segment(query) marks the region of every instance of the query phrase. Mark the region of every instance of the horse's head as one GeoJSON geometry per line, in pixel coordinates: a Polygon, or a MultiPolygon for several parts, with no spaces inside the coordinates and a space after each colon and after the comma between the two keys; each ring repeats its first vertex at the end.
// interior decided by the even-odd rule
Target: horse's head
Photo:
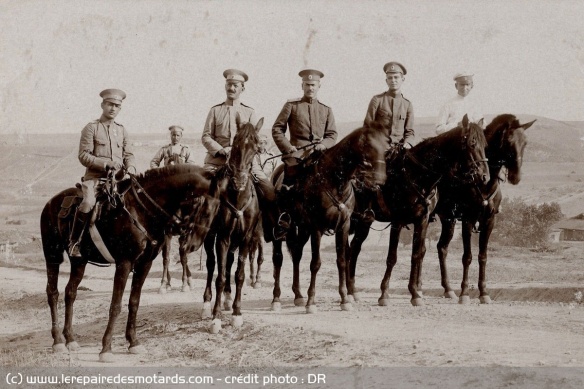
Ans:
{"type": "Polygon", "coordinates": [[[514,185],[518,184],[521,179],[521,168],[523,159],[524,149],[527,144],[527,140],[524,132],[533,125],[536,120],[524,124],[520,124],[516,117],[510,114],[496,116],[491,123],[487,126],[486,135],[488,139],[488,147],[487,152],[491,162],[498,166],[505,166],[508,171],[508,179],[510,183],[514,185]]]}
{"type": "Polygon", "coordinates": [[[461,163],[466,171],[474,180],[478,180],[484,184],[488,183],[490,176],[488,162],[485,151],[487,144],[483,129],[483,118],[477,123],[470,122],[467,115],[465,114],[461,123],[462,133],[462,146],[463,154],[461,163]]]}
{"type": "MultiPolygon", "coordinates": [[[[198,250],[203,243],[210,229],[212,223],[218,211],[220,203],[218,196],[211,194],[195,197],[181,207],[183,214],[184,223],[182,232],[179,241],[181,249],[188,253],[198,250]]],[[[219,193],[218,189],[215,194],[219,193]]]]}
{"type": "Polygon", "coordinates": [[[259,138],[258,133],[262,126],[264,120],[262,117],[255,126],[250,123],[242,123],[239,113],[236,116],[237,131],[233,143],[230,155],[227,164],[228,174],[230,178],[230,183],[235,190],[242,191],[246,188],[251,172],[251,168],[253,160],[258,151],[259,145],[259,138]]]}
{"type": "Polygon", "coordinates": [[[357,171],[356,175],[368,188],[375,188],[385,183],[387,177],[385,157],[385,154],[389,146],[389,139],[386,134],[374,125],[373,127],[363,128],[358,141],[354,146],[353,155],[359,156],[362,160],[360,166],[357,171]]]}

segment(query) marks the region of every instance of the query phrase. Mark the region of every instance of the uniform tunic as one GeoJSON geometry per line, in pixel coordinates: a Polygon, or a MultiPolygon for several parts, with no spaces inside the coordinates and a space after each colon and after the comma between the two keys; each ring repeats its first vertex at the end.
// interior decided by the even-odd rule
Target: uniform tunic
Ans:
{"type": "MultiPolygon", "coordinates": [[[[328,148],[334,146],[337,138],[337,131],[332,109],[316,99],[304,98],[290,100],[286,103],[277,118],[272,128],[272,137],[279,150],[283,153],[287,152],[292,146],[299,148],[320,140],[322,144],[328,148]],[[290,134],[290,141],[284,136],[288,127],[290,134]]],[[[299,150],[294,153],[283,157],[283,159],[291,159],[291,157],[304,158],[311,150],[299,150]]]]}
{"type": "Polygon", "coordinates": [[[469,96],[463,97],[458,94],[453,98],[451,99],[441,108],[436,126],[436,133],[439,134],[450,130],[458,126],[458,123],[461,122],[465,114],[468,114],[469,121],[476,123],[482,119],[483,115],[478,107],[478,105],[474,99],[469,96]]]}
{"type": "Polygon", "coordinates": [[[202,137],[202,144],[207,150],[207,154],[204,161],[205,165],[214,165],[217,167],[223,166],[226,162],[226,157],[217,155],[218,151],[226,147],[230,147],[237,130],[236,119],[236,114],[239,113],[242,122],[248,122],[256,126],[257,122],[254,109],[237,101],[233,101],[233,105],[228,105],[227,101],[212,107],[207,117],[202,137]]]}
{"type": "Polygon", "coordinates": [[[159,167],[162,161],[164,162],[164,166],[174,163],[184,163],[189,162],[190,158],[190,150],[188,146],[179,144],[180,148],[180,153],[173,153],[173,147],[172,143],[162,147],[153,158],[150,163],[150,169],[159,167]]]}
{"type": "Polygon", "coordinates": [[[86,167],[86,171],[83,179],[86,180],[106,177],[107,173],[105,165],[108,161],[117,161],[127,169],[131,166],[135,168],[135,159],[130,149],[127,132],[123,126],[113,121],[108,128],[97,119],[87,124],[82,131],[80,141],[78,158],[82,165],[86,167]]]}
{"type": "Polygon", "coordinates": [[[412,103],[400,93],[394,97],[388,91],[374,96],[370,101],[364,123],[365,126],[369,126],[372,122],[376,121],[382,124],[389,132],[392,143],[397,143],[401,141],[411,143],[415,135],[414,130],[414,116],[412,103]]]}

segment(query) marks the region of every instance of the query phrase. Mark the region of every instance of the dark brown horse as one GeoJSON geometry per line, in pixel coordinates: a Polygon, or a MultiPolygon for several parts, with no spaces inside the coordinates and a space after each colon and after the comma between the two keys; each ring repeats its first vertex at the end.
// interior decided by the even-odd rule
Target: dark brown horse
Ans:
{"type": "MultiPolygon", "coordinates": [[[[211,182],[205,177],[203,168],[192,165],[180,165],[151,170],[140,176],[133,176],[118,183],[118,193],[122,193],[115,203],[106,203],[102,208],[100,217],[95,223],[111,256],[115,259],[115,276],[107,328],[102,340],[101,361],[110,361],[112,357],[111,344],[115,322],[121,311],[121,300],[129,273],[133,271],[126,335],[130,353],[142,353],[146,351],[136,337],[136,319],[142,287],[150,269],[153,260],[159,253],[165,234],[165,229],[183,201],[207,194],[211,182]]],[[[52,323],[53,350],[58,352],[79,349],[72,328],[74,301],[88,262],[104,262],[103,258],[87,232],[84,236],[80,246],[82,258],[70,258],[71,269],[69,281],[65,289],[65,321],[62,336],[59,329],[58,310],[58,278],[64,252],[69,240],[70,222],[58,216],[65,198],[80,195],[80,191],[74,187],[63,191],[48,201],[41,214],[40,226],[47,271],[47,294],[52,323]]],[[[205,218],[214,216],[218,208],[218,199],[207,198],[203,206],[196,207],[179,222],[190,231],[190,240],[183,243],[187,252],[200,246],[209,228],[210,221],[205,218]]]]}
{"type": "MultiPolygon", "coordinates": [[[[411,303],[415,306],[422,305],[421,277],[422,263],[426,251],[425,242],[430,213],[436,204],[435,188],[441,179],[449,174],[464,175],[486,183],[490,177],[485,155],[486,140],[480,124],[469,123],[466,114],[460,126],[436,137],[427,139],[387,163],[387,180],[372,202],[372,209],[377,221],[392,223],[386,271],[381,284],[381,296],[378,301],[381,306],[388,305],[389,296],[388,289],[390,276],[397,259],[397,250],[401,229],[408,224],[414,224],[410,278],[408,287],[412,296],[411,303]]],[[[354,214],[352,226],[356,235],[351,242],[351,265],[348,286],[349,292],[356,300],[354,282],[357,260],[363,243],[368,235],[372,221],[360,217],[359,212],[363,212],[371,200],[370,198],[358,198],[359,211],[354,214]]]]}
{"type": "Polygon", "coordinates": [[[211,231],[207,236],[204,245],[207,256],[207,278],[202,315],[203,319],[209,317],[212,295],[211,285],[215,266],[215,254],[213,248],[214,244],[217,257],[218,273],[215,284],[216,293],[212,317],[211,333],[218,333],[221,328],[221,305],[223,292],[226,291],[226,305],[230,302],[231,289],[230,284],[231,267],[234,261],[234,252],[238,249],[238,262],[235,276],[236,294],[232,305],[233,311],[231,321],[232,326],[240,327],[243,323],[241,311],[241,291],[245,278],[245,263],[259,219],[260,213],[259,205],[252,178],[251,170],[254,157],[257,153],[259,142],[258,132],[263,124],[263,117],[255,126],[250,123],[241,123],[238,114],[236,118],[237,131],[233,141],[231,152],[226,165],[218,170],[213,180],[215,189],[220,193],[220,208],[213,222],[211,231]]]}
{"type": "MultiPolygon", "coordinates": [[[[305,301],[300,291],[299,278],[299,268],[303,247],[311,237],[312,258],[310,264],[311,278],[306,305],[307,314],[316,312],[315,290],[317,274],[321,265],[320,250],[321,236],[326,233],[335,234],[337,255],[337,265],[339,277],[339,293],[341,297],[341,310],[352,310],[352,305],[347,299],[346,277],[349,246],[348,240],[351,214],[355,205],[355,198],[352,182],[353,176],[359,176],[367,187],[373,189],[385,182],[386,176],[384,154],[388,146],[388,137],[379,129],[360,128],[349,134],[336,145],[323,153],[312,166],[307,167],[302,180],[298,180],[294,202],[294,208],[291,213],[292,225],[286,236],[286,244],[292,257],[294,274],[292,287],[295,297],[295,305],[302,305],[305,301]]],[[[283,261],[281,241],[273,241],[274,284],[272,310],[280,310],[280,273],[283,261]]],[[[276,175],[281,168],[276,170],[276,175]]]]}
{"type": "Polygon", "coordinates": [[[440,197],[434,213],[439,216],[442,227],[442,231],[437,246],[440,264],[442,285],[445,291],[444,296],[448,298],[456,297],[449,284],[446,262],[449,244],[453,237],[457,218],[462,220],[462,236],[464,251],[462,259],[464,269],[459,303],[468,303],[470,299],[468,293],[468,270],[472,261],[471,240],[472,231],[477,222],[479,223],[479,279],[480,303],[490,303],[491,299],[486,288],[486,271],[488,242],[495,223],[495,217],[498,211],[502,196],[499,183],[502,168],[506,167],[508,181],[514,185],[518,184],[521,178],[521,169],[524,150],[527,142],[524,132],[536,121],[520,124],[516,117],[510,114],[496,116],[484,131],[487,142],[486,154],[489,160],[491,179],[486,185],[461,181],[454,178],[445,180],[438,185],[438,190],[440,197]]]}

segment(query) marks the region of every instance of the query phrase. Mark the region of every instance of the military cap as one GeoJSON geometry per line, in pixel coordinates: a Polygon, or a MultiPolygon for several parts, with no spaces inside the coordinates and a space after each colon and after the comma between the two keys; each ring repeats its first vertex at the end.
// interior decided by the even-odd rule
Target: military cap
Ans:
{"type": "Polygon", "coordinates": [[[175,130],[180,131],[181,133],[185,130],[180,126],[176,125],[173,125],[169,127],[169,131],[173,132],[171,131],[175,130]]]}
{"type": "Polygon", "coordinates": [[[304,82],[318,81],[325,76],[323,73],[317,70],[311,69],[306,69],[299,72],[299,76],[301,77],[304,82]]]}
{"type": "Polygon", "coordinates": [[[124,99],[126,98],[126,94],[124,91],[117,89],[105,89],[107,90],[103,90],[100,94],[104,101],[112,102],[117,104],[121,104],[124,99]]]}
{"type": "Polygon", "coordinates": [[[248,78],[247,74],[242,71],[235,69],[228,69],[223,72],[223,75],[227,81],[234,81],[245,82],[249,79],[248,78]]]}
{"type": "Polygon", "coordinates": [[[458,72],[453,78],[454,81],[461,82],[472,83],[473,79],[473,74],[468,72],[458,72]]]}
{"type": "Polygon", "coordinates": [[[384,65],[383,69],[386,74],[389,73],[401,73],[404,75],[408,74],[405,68],[402,64],[401,64],[397,62],[389,62],[384,65]]]}

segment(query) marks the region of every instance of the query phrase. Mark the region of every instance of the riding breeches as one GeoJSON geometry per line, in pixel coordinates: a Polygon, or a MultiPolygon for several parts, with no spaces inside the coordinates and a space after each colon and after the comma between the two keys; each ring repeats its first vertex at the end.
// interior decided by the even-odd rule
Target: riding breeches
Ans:
{"type": "Polygon", "coordinates": [[[82,183],[82,187],[83,199],[78,208],[80,212],[84,213],[88,213],[92,210],[96,203],[96,191],[99,186],[99,179],[85,179],[82,183]]]}

